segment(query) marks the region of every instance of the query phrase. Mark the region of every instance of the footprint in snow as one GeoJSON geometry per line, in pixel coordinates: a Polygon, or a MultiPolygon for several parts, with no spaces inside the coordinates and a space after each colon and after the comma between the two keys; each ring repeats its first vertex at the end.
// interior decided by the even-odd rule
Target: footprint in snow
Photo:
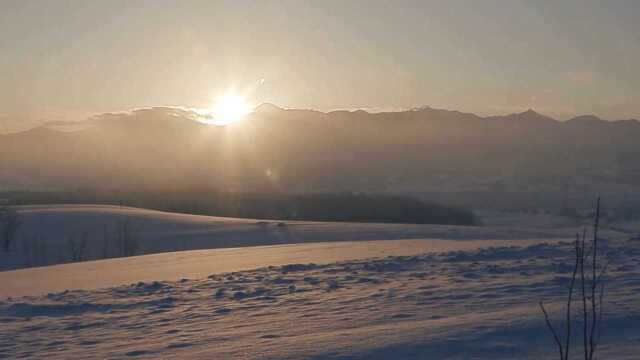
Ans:
{"type": "Polygon", "coordinates": [[[215,310],[215,313],[220,314],[227,314],[231,312],[231,309],[225,308],[220,308],[215,310]]]}
{"type": "Polygon", "coordinates": [[[136,350],[132,351],[125,353],[125,356],[133,357],[140,356],[144,355],[149,354],[149,351],[143,350],[136,350]]]}

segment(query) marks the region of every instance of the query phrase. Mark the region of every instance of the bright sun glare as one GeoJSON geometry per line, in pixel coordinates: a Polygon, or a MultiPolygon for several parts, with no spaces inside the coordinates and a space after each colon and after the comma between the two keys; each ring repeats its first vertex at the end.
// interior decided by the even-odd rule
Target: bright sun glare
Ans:
{"type": "Polygon", "coordinates": [[[237,95],[225,95],[220,97],[210,109],[210,114],[212,118],[211,123],[222,125],[228,125],[243,119],[248,114],[252,111],[251,107],[244,97],[237,95]]]}

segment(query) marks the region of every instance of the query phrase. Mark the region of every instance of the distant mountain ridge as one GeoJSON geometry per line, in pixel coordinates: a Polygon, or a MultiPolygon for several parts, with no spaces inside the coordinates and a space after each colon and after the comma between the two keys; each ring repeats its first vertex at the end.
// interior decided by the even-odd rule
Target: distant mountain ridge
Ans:
{"type": "Polygon", "coordinates": [[[522,193],[561,191],[568,182],[578,184],[585,191],[608,185],[640,187],[640,163],[636,160],[640,151],[640,122],[633,120],[606,121],[590,115],[559,121],[531,110],[509,115],[482,117],[473,114],[425,107],[398,112],[335,111],[326,113],[312,110],[284,109],[271,104],[263,104],[241,122],[226,126],[213,126],[198,122],[198,114],[190,110],[162,107],[136,110],[131,112],[105,114],[91,118],[72,131],[55,130],[71,124],[54,123],[19,133],[0,135],[0,189],[29,188],[181,188],[210,187],[235,191],[276,191],[306,193],[333,192],[374,192],[424,196],[480,191],[522,193]]]}
{"type": "MultiPolygon", "coordinates": [[[[326,112],[307,109],[286,109],[270,103],[262,103],[254,109],[252,116],[261,115],[273,116],[285,112],[303,112],[329,115],[349,114],[358,115],[378,115],[382,114],[390,116],[405,113],[419,113],[427,116],[444,117],[449,118],[456,117],[476,120],[511,121],[525,122],[531,124],[548,123],[546,124],[563,123],[574,125],[583,125],[587,123],[591,125],[605,125],[609,124],[635,126],[640,125],[640,121],[636,119],[606,120],[590,114],[581,115],[565,120],[558,120],[552,117],[539,113],[531,108],[523,112],[504,115],[495,115],[483,117],[472,113],[467,113],[454,110],[439,109],[428,106],[415,107],[404,111],[382,112],[370,112],[361,109],[351,110],[337,110],[326,112]]],[[[178,119],[198,120],[199,115],[193,111],[171,107],[153,107],[135,110],[130,112],[100,114],[84,121],[49,121],[38,127],[53,129],[60,127],[78,127],[82,125],[94,125],[104,122],[108,122],[108,118],[117,119],[127,118],[125,119],[140,118],[137,114],[143,114],[145,117],[153,113],[166,120],[165,114],[169,114],[178,119]]]]}

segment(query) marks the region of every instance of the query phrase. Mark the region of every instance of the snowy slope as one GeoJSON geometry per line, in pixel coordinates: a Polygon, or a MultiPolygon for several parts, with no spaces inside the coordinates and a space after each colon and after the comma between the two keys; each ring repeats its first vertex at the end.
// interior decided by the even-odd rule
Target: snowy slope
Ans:
{"type": "MultiPolygon", "coordinates": [[[[537,301],[545,300],[555,321],[561,321],[560,305],[563,301],[572,259],[572,245],[568,242],[490,248],[363,260],[351,260],[321,265],[286,265],[173,281],[143,282],[90,291],[70,291],[42,296],[10,299],[0,302],[0,356],[11,358],[26,357],[55,359],[86,358],[287,359],[530,359],[555,358],[556,352],[537,307],[537,301]]],[[[640,292],[640,242],[617,239],[605,242],[607,258],[611,261],[608,275],[605,314],[606,331],[602,340],[601,359],[635,359],[640,342],[640,304],[637,300],[640,292]]]]}
{"type": "Polygon", "coordinates": [[[464,226],[312,222],[288,221],[284,222],[188,215],[125,207],[94,205],[48,205],[44,206],[28,206],[19,208],[23,223],[17,236],[17,240],[10,255],[0,254],[0,270],[55,264],[72,260],[69,240],[73,238],[77,242],[86,238],[87,245],[81,260],[94,260],[122,256],[116,244],[118,227],[127,222],[132,236],[139,244],[136,254],[147,254],[188,250],[331,241],[414,239],[524,239],[562,237],[570,236],[573,232],[555,228],[524,228],[508,225],[474,227],[464,226]]]}
{"type": "MultiPolygon", "coordinates": [[[[40,295],[72,289],[90,290],[144,281],[163,280],[175,281],[185,278],[203,278],[211,274],[253,269],[266,266],[278,266],[294,263],[313,263],[324,264],[338,261],[406,255],[415,255],[423,253],[471,249],[509,242],[498,240],[477,240],[461,241],[430,239],[417,240],[338,242],[281,245],[187,251],[75,263],[0,272],[0,298],[33,295],[40,295]]],[[[517,244],[529,244],[539,240],[520,240],[517,244]]]]}
{"type": "MultiPolygon", "coordinates": [[[[30,220],[55,236],[72,226],[95,225],[127,215],[142,224],[139,234],[148,246],[175,238],[194,239],[212,247],[246,246],[220,249],[185,251],[75,263],[0,272],[0,358],[39,358],[58,359],[81,358],[292,359],[538,359],[558,356],[536,303],[544,299],[554,322],[560,324],[562,303],[571,271],[572,245],[561,237],[570,237],[581,224],[546,216],[496,216],[483,227],[288,222],[282,227],[275,222],[180,215],[128,208],[67,206],[24,208],[30,220]],[[280,236],[285,229],[291,236],[280,236]]],[[[605,328],[600,359],[636,359],[640,341],[640,301],[640,239],[633,240],[638,231],[638,223],[611,224],[604,221],[601,231],[602,252],[609,263],[605,304],[605,328]]]]}

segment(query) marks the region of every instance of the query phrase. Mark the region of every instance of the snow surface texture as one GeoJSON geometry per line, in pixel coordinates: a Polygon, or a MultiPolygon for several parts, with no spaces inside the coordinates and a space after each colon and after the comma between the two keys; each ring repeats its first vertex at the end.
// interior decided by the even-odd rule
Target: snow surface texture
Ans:
{"type": "MultiPolygon", "coordinates": [[[[219,273],[254,269],[259,267],[285,265],[291,263],[329,263],[339,261],[397,255],[415,255],[420,253],[469,249],[473,249],[505,242],[500,240],[485,240],[465,241],[426,239],[420,240],[371,241],[347,242],[329,242],[202,250],[185,251],[105,260],[84,262],[0,272],[0,298],[11,296],[43,295],[52,292],[57,292],[69,289],[80,289],[89,290],[143,281],[165,280],[174,281],[183,278],[203,278],[213,273],[219,273]]],[[[521,240],[517,243],[535,243],[537,240],[521,240]]]]}
{"type": "MultiPolygon", "coordinates": [[[[204,278],[169,281],[142,282],[90,291],[80,290],[4,300],[0,304],[0,357],[61,359],[78,358],[306,359],[528,359],[556,358],[556,351],[537,306],[539,300],[545,301],[556,324],[563,316],[561,309],[570,275],[574,249],[569,241],[521,246],[505,246],[373,259],[351,260],[326,264],[293,264],[211,275],[204,278]]],[[[609,239],[601,241],[609,263],[604,315],[605,327],[600,359],[636,359],[640,341],[640,301],[640,240],[609,239]]]]}

